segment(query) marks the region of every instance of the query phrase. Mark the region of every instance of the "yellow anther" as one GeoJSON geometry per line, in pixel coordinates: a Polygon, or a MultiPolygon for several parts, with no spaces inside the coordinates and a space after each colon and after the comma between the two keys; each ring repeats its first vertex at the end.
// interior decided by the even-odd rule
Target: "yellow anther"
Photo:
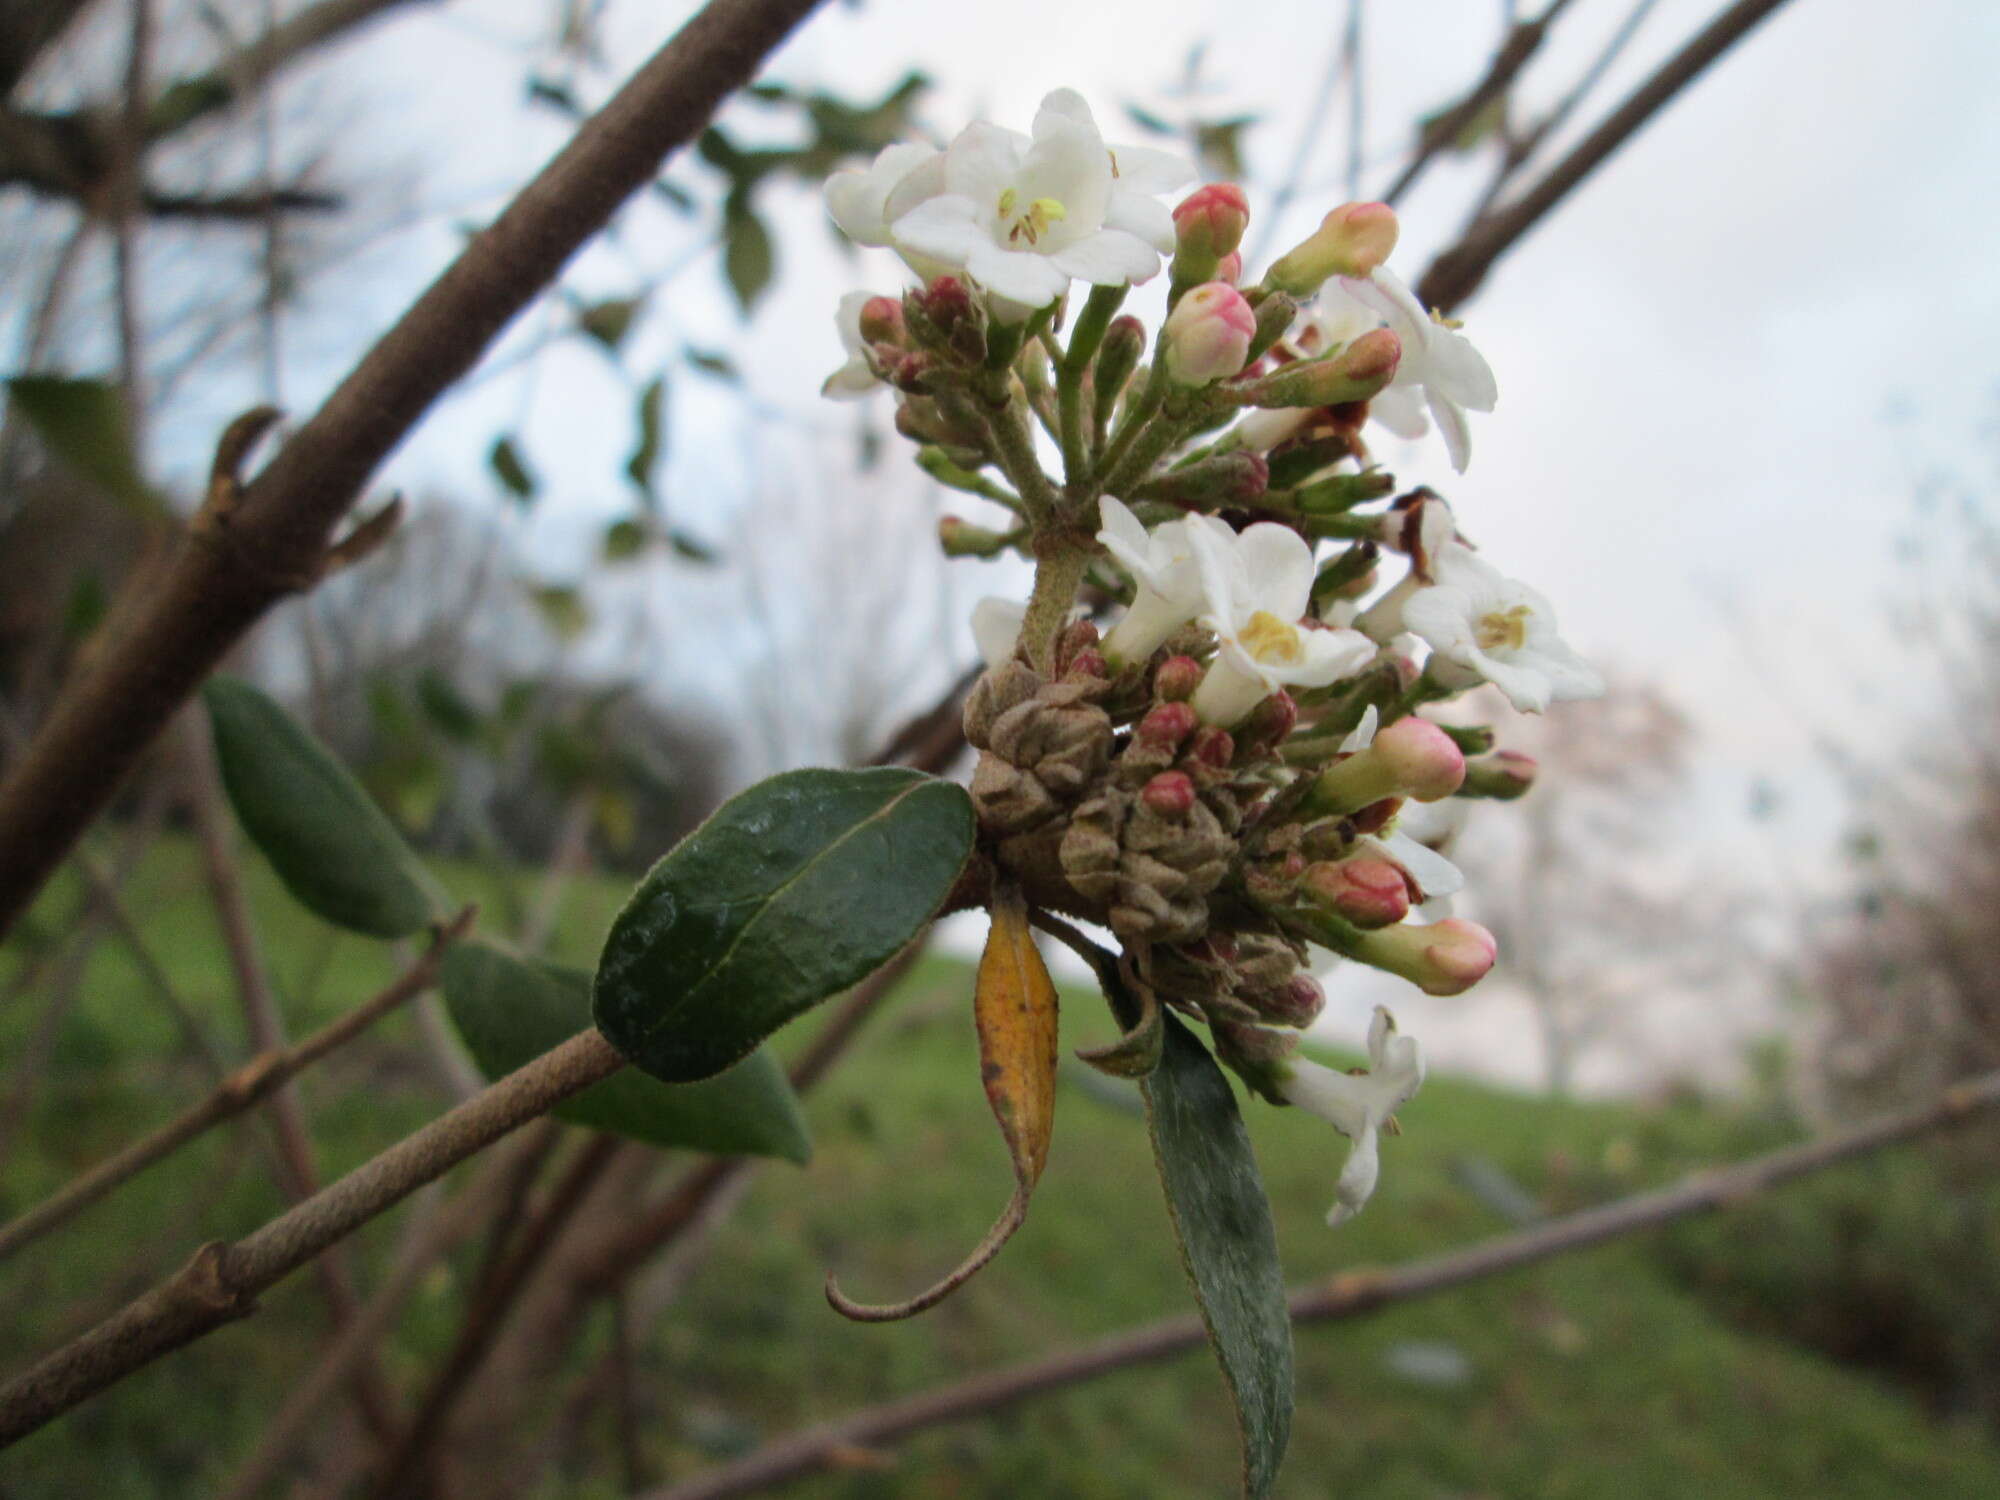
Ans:
{"type": "Polygon", "coordinates": [[[1297,628],[1267,611],[1260,610],[1253,613],[1239,634],[1239,643],[1252,658],[1261,663],[1284,664],[1297,663],[1303,654],[1300,633],[1297,628]]]}
{"type": "Polygon", "coordinates": [[[1045,228],[1048,223],[1060,221],[1066,219],[1066,209],[1061,201],[1048,197],[1034,199],[1030,208],[1030,215],[1038,221],[1038,227],[1045,228]]]}
{"type": "Polygon", "coordinates": [[[1017,191],[1012,186],[1002,191],[998,204],[998,212],[1003,218],[1011,214],[1018,199],[1017,191]]]}
{"type": "Polygon", "coordinates": [[[1526,644],[1528,620],[1532,612],[1528,605],[1522,604],[1503,611],[1494,611],[1481,618],[1476,629],[1476,641],[1481,650],[1490,650],[1500,647],[1519,649],[1526,644]]]}

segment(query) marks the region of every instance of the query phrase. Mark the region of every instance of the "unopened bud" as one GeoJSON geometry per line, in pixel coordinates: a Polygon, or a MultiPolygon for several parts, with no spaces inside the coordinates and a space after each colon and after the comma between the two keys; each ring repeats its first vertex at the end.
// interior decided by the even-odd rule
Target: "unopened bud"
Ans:
{"type": "Polygon", "coordinates": [[[1239,373],[1248,359],[1251,340],[1258,329],[1256,315],[1237,289],[1224,282],[1210,281],[1191,289],[1177,303],[1164,324],[1166,366],[1170,378],[1179,386],[1202,386],[1239,373]]]}
{"type": "Polygon", "coordinates": [[[1235,450],[1196,461],[1182,468],[1171,470],[1137,488],[1135,498],[1155,500],[1202,510],[1250,504],[1263,496],[1269,487],[1270,469],[1262,455],[1244,450],[1235,450]]]}
{"type": "Polygon", "coordinates": [[[1260,747],[1273,746],[1283,741],[1297,724],[1299,713],[1297,703],[1289,693],[1281,689],[1260,701],[1239,729],[1239,735],[1248,744],[1260,747]]]}
{"type": "Polygon", "coordinates": [[[1295,497],[1295,503],[1308,515],[1319,517],[1342,515],[1362,504],[1382,498],[1391,492],[1395,482],[1393,474],[1381,469],[1371,469],[1356,473],[1332,475],[1304,487],[1295,497]]]}
{"type": "Polygon", "coordinates": [[[1184,199],[1173,211],[1176,246],[1171,268],[1171,282],[1184,289],[1213,279],[1222,258],[1237,251],[1250,217],[1246,198],[1241,189],[1232,183],[1213,183],[1201,187],[1184,199]]]}
{"type": "Polygon", "coordinates": [[[1075,621],[1066,626],[1057,641],[1055,659],[1059,675],[1070,669],[1077,655],[1087,650],[1095,650],[1099,643],[1100,633],[1095,622],[1086,619],[1075,621]]]}
{"type": "Polygon", "coordinates": [[[1354,451],[1351,439],[1343,434],[1329,437],[1315,437],[1286,442],[1270,453],[1271,484],[1277,488],[1291,488],[1301,484],[1354,451]]]}
{"type": "Polygon", "coordinates": [[[1392,381],[1401,358],[1401,342],[1393,331],[1382,327],[1354,339],[1329,358],[1292,363],[1242,389],[1235,397],[1243,404],[1264,407],[1319,407],[1370,400],[1392,381]]]}
{"type": "Polygon", "coordinates": [[[1386,798],[1409,797],[1428,803],[1452,795],[1465,780],[1466,766],[1463,754],[1442,727],[1416,715],[1409,715],[1381,729],[1367,747],[1324,768],[1308,796],[1307,806],[1320,813],[1352,813],[1386,798]]]}
{"type": "Polygon", "coordinates": [[[1233,286],[1240,286],[1242,277],[1243,259],[1240,252],[1233,252],[1221,258],[1216,267],[1212,279],[1223,281],[1233,286]]]}
{"type": "Polygon", "coordinates": [[[1102,652],[1093,646],[1080,651],[1070,659],[1064,671],[1064,676],[1071,679],[1079,677],[1104,678],[1109,676],[1108,664],[1102,652]]]}
{"type": "Polygon", "coordinates": [[[1195,807],[1196,791],[1192,780],[1186,773],[1178,771],[1164,771],[1151,778],[1140,792],[1140,801],[1151,811],[1161,816],[1178,819],[1186,816],[1195,807]]]}
{"type": "Polygon", "coordinates": [[[1303,888],[1313,902],[1358,927],[1369,931],[1402,922],[1410,911],[1411,897],[1407,875],[1392,861],[1373,855],[1359,855],[1338,861],[1313,864],[1305,873],[1303,888]]]}
{"type": "Polygon", "coordinates": [[[958,277],[942,276],[907,294],[904,303],[905,323],[913,340],[963,363],[977,363],[986,353],[986,317],[983,303],[958,277]]]}
{"type": "Polygon", "coordinates": [[[1367,277],[1388,258],[1396,243],[1400,229],[1394,211],[1382,203],[1347,203],[1327,214],[1315,232],[1272,265],[1265,280],[1269,286],[1297,297],[1311,297],[1332,275],[1367,277]]]}
{"type": "Polygon", "coordinates": [[[860,332],[865,342],[900,345],[904,343],[907,331],[902,303],[893,298],[878,296],[870,299],[862,306],[859,322],[860,332]]]}
{"type": "Polygon", "coordinates": [[[1372,540],[1355,543],[1320,569],[1313,586],[1312,599],[1315,606],[1322,608],[1331,601],[1360,598],[1374,587],[1379,548],[1372,540]]]}
{"type": "Polygon", "coordinates": [[[938,538],[945,555],[953,557],[967,556],[989,558],[996,556],[1010,544],[1008,536],[973,524],[953,515],[945,515],[938,521],[938,538]]]}
{"type": "Polygon", "coordinates": [[[1199,764],[1217,771],[1227,771],[1235,758],[1235,741],[1227,730],[1210,725],[1198,731],[1189,746],[1188,753],[1190,758],[1199,764]]]}
{"type": "Polygon", "coordinates": [[[1274,1024],[1302,1030],[1315,1021],[1324,1009],[1326,998],[1323,988],[1310,974],[1298,972],[1281,986],[1261,992],[1253,997],[1253,1003],[1263,1020],[1274,1024]]]}
{"type": "Polygon", "coordinates": [[[1467,775],[1459,795],[1508,801],[1523,797],[1533,786],[1538,768],[1537,763],[1532,757],[1516,751],[1504,750],[1467,762],[1467,775]]]}
{"type": "Polygon", "coordinates": [[[1426,925],[1402,924],[1358,934],[1345,948],[1349,956],[1414,982],[1429,995],[1446,996],[1461,994],[1489,973],[1497,957],[1497,944],[1492,934],[1477,924],[1456,918],[1426,925]]]}
{"type": "Polygon", "coordinates": [[[1282,292],[1271,292],[1256,304],[1256,331],[1251,343],[1248,358],[1254,361],[1271,349],[1290,329],[1299,312],[1299,302],[1282,292]]]}
{"type": "Polygon", "coordinates": [[[1107,328],[1099,348],[1093,373],[1095,419],[1100,432],[1107,428],[1118,399],[1144,354],[1147,336],[1145,325],[1129,313],[1114,319],[1107,328]]]}
{"type": "Polygon", "coordinates": [[[1134,735],[1137,742],[1148,747],[1175,751],[1199,728],[1199,722],[1191,707],[1186,702],[1163,702],[1147,712],[1134,727],[1134,735]]]}
{"type": "Polygon", "coordinates": [[[1204,669],[1194,658],[1184,655],[1168,657],[1155,672],[1153,686],[1155,696],[1164,702],[1181,703],[1192,697],[1204,675],[1204,669]]]}
{"type": "MultiPolygon", "coordinates": [[[[1484,754],[1494,749],[1496,741],[1495,731],[1491,727],[1480,725],[1442,725],[1444,729],[1467,757],[1484,754]]],[[[1468,771],[1470,774],[1470,761],[1468,761],[1468,771]]]]}

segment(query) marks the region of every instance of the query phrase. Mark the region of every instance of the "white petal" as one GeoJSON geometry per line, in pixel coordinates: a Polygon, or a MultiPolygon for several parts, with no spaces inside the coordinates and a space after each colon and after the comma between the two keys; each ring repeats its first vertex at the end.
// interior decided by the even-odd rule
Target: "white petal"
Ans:
{"type": "Polygon", "coordinates": [[[1379,1180],[1378,1132],[1371,1125],[1356,1138],[1337,1181],[1335,1200],[1326,1217],[1328,1227],[1337,1227],[1357,1215],[1372,1195],[1379,1180]]]}
{"type": "Polygon", "coordinates": [[[1303,657],[1300,662],[1279,667],[1265,665],[1266,674],[1285,686],[1322,687],[1356,673],[1372,661],[1376,653],[1375,643],[1356,631],[1345,629],[1308,629],[1299,631],[1303,657]]]}
{"type": "Polygon", "coordinates": [[[925,159],[914,164],[899,180],[886,197],[882,211],[884,219],[891,224],[925,200],[945,194],[946,154],[924,146],[925,159]]]}
{"type": "Polygon", "coordinates": [[[975,121],[959,133],[946,152],[945,182],[948,193],[970,197],[990,211],[995,211],[999,196],[1012,184],[1027,150],[1020,134],[997,127],[983,121],[975,121]]]}
{"type": "Polygon", "coordinates": [[[1117,180],[1122,188],[1138,193],[1155,194],[1174,190],[1194,180],[1198,174],[1194,163],[1186,157],[1153,148],[1121,145],[1108,148],[1117,180]]]}
{"type": "Polygon", "coordinates": [[[1546,674],[1524,663],[1509,663],[1475,649],[1468,664],[1474,666],[1484,678],[1503,693],[1517,711],[1532,713],[1544,713],[1553,697],[1553,685],[1546,674]]]}
{"type": "Polygon", "coordinates": [[[1307,612],[1315,570],[1312,549],[1296,532],[1276,523],[1261,522],[1250,526],[1237,538],[1236,551],[1254,594],[1249,610],[1265,610],[1288,623],[1297,621],[1307,612]]]}
{"type": "Polygon", "coordinates": [[[1470,435],[1464,409],[1445,396],[1434,386],[1427,389],[1429,409],[1445,442],[1449,459],[1455,472],[1463,474],[1469,461],[1470,435]]]}
{"type": "Polygon", "coordinates": [[[1418,635],[1436,651],[1464,660],[1475,645],[1472,601],[1465,589],[1443,582],[1436,586],[1416,589],[1402,602],[1401,626],[1418,635]]]}
{"type": "Polygon", "coordinates": [[[1550,639],[1532,647],[1536,665],[1551,684],[1553,699],[1559,701],[1595,698],[1603,695],[1606,686],[1602,676],[1560,639],[1550,639]]]}
{"type": "Polygon", "coordinates": [[[1420,388],[1413,385],[1392,385],[1372,397],[1369,406],[1369,416],[1396,436],[1406,439],[1422,438],[1429,430],[1420,388]]]}
{"type": "Polygon", "coordinates": [[[1037,254],[1006,251],[984,238],[967,255],[965,269],[983,288],[1031,308],[1043,307],[1056,300],[1067,290],[1069,278],[1047,258],[1037,254]]]}
{"type": "Polygon", "coordinates": [[[1033,134],[1037,139],[1063,126],[1081,126],[1094,134],[1098,131],[1093,115],[1085,99],[1075,89],[1061,88],[1048,93],[1041,102],[1033,126],[1033,134]]]}
{"type": "Polygon", "coordinates": [[[996,670],[1013,658],[1026,613],[1025,603],[996,597],[985,597],[972,608],[971,625],[976,644],[988,668],[996,670]]]}
{"type": "Polygon", "coordinates": [[[1379,724],[1379,712],[1376,705],[1369,704],[1357,726],[1342,741],[1338,748],[1341,753],[1354,753],[1367,747],[1371,744],[1379,724]]]}
{"type": "Polygon", "coordinates": [[[985,232],[976,204],[969,198],[954,194],[930,198],[894,222],[892,233],[898,246],[963,270],[974,251],[992,243],[985,232]]]}
{"type": "Polygon", "coordinates": [[[827,377],[821,388],[822,397],[839,400],[850,400],[865,397],[884,387],[864,360],[858,357],[849,361],[827,377]]]}
{"type": "Polygon", "coordinates": [[[1491,412],[1497,403],[1497,384],[1489,365],[1467,338],[1455,330],[1434,327],[1429,342],[1428,372],[1431,384],[1446,391],[1456,403],[1470,410],[1491,412]]]}
{"type": "Polygon", "coordinates": [[[1176,246],[1176,234],[1171,212],[1165,205],[1143,194],[1121,191],[1114,187],[1103,221],[1105,228],[1124,231],[1145,242],[1161,255],[1171,255],[1176,246]]]}
{"type": "Polygon", "coordinates": [[[862,309],[877,295],[865,290],[857,290],[842,296],[836,310],[836,327],[845,349],[851,355],[859,354],[864,346],[860,325],[862,309]]]}
{"type": "Polygon", "coordinates": [[[1463,889],[1465,884],[1463,873],[1449,860],[1400,831],[1393,831],[1381,837],[1364,839],[1362,843],[1376,847],[1377,852],[1402,867],[1418,887],[1425,899],[1454,894],[1463,889]]]}
{"type": "Polygon", "coordinates": [[[1369,278],[1339,277],[1339,286],[1356,300],[1379,314],[1405,344],[1404,355],[1408,360],[1419,356],[1427,342],[1432,324],[1428,314],[1403,282],[1385,267],[1380,267],[1369,278]]]}
{"type": "Polygon", "coordinates": [[[1288,439],[1308,422],[1313,409],[1300,407],[1251,410],[1235,428],[1242,446],[1254,451],[1267,451],[1288,439]]]}
{"type": "Polygon", "coordinates": [[[1289,1075],[1279,1080],[1279,1092],[1292,1104],[1317,1116],[1351,1139],[1356,1139],[1367,1130],[1372,1092],[1365,1077],[1340,1072],[1302,1058],[1289,1060],[1289,1075]]]}
{"type": "Polygon", "coordinates": [[[1068,276],[1103,285],[1142,284],[1158,272],[1160,255],[1143,240],[1122,230],[1105,229],[1057,250],[1048,258],[1068,276]]]}

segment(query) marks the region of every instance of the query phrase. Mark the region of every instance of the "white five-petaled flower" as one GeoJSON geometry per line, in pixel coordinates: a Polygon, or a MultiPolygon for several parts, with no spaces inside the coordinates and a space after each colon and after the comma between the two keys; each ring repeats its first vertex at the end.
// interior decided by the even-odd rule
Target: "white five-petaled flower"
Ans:
{"type": "Polygon", "coordinates": [[[1308,609],[1315,571],[1311,548],[1296,532],[1266,521],[1226,539],[1205,527],[1189,531],[1200,570],[1204,600],[1202,623],[1218,635],[1219,648],[1191,703],[1202,721],[1229,729],[1240,723],[1263,698],[1284,687],[1323,687],[1362,668],[1375,656],[1375,644],[1354,630],[1302,627],[1299,622],[1308,609]]]}
{"type": "Polygon", "coordinates": [[[1553,701],[1596,697],[1604,691],[1603,679],[1557,635],[1553,611],[1545,597],[1526,585],[1507,578],[1462,544],[1448,543],[1440,549],[1434,567],[1435,585],[1414,591],[1402,605],[1402,624],[1427,642],[1436,654],[1427,670],[1450,686],[1468,686],[1482,678],[1501,690],[1517,710],[1540,713],[1553,701]]]}
{"type": "Polygon", "coordinates": [[[1471,446],[1466,411],[1491,412],[1497,401],[1497,386],[1488,363],[1459,331],[1426,311],[1404,283],[1386,268],[1379,268],[1368,278],[1341,277],[1337,287],[1380,317],[1402,342],[1402,356],[1393,382],[1370,402],[1370,416],[1401,437],[1421,437],[1427,429],[1423,409],[1425,405],[1441,431],[1454,471],[1465,472],[1471,446]]]}
{"type": "Polygon", "coordinates": [[[1379,1178],[1379,1134],[1395,1110],[1415,1095],[1425,1076],[1421,1050],[1414,1039],[1400,1034],[1388,1009],[1376,1006],[1368,1036],[1369,1072],[1349,1075],[1299,1058],[1287,1060],[1277,1088],[1289,1102],[1325,1119],[1353,1143],[1337,1183],[1335,1201],[1326,1219],[1334,1227],[1357,1214],[1372,1194],[1379,1178]]]}
{"type": "MultiPolygon", "coordinates": [[[[1030,137],[980,121],[965,128],[944,153],[942,191],[931,193],[928,178],[912,189],[900,182],[882,194],[891,242],[908,256],[959,269],[1006,304],[1029,311],[1061,298],[1074,278],[1107,285],[1143,283],[1175,245],[1171,213],[1154,197],[1193,178],[1192,164],[1166,153],[1144,148],[1107,148],[1083,99],[1067,88],[1044,98],[1030,137]]],[[[870,234],[877,231],[871,208],[876,184],[851,188],[857,222],[870,234]]]]}
{"type": "Polygon", "coordinates": [[[1102,642],[1102,652],[1110,664],[1146,661],[1170,635],[1202,612],[1204,598],[1201,576],[1190,532],[1206,528],[1226,543],[1233,543],[1235,533],[1222,521],[1200,513],[1147,530],[1130,508],[1111,495],[1100,498],[1101,529],[1096,538],[1136,582],[1136,594],[1131,607],[1102,642]]]}
{"type": "Polygon", "coordinates": [[[870,394],[882,385],[867,359],[861,327],[862,310],[876,295],[866,291],[854,291],[842,297],[836,311],[837,330],[849,359],[828,377],[822,385],[822,395],[836,399],[856,399],[870,394]]]}

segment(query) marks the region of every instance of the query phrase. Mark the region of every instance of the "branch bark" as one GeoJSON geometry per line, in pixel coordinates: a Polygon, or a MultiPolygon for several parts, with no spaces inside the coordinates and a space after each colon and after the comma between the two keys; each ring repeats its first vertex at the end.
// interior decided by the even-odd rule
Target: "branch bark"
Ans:
{"type": "MultiPolygon", "coordinates": [[[[2000,1071],[1951,1088],[1928,1105],[1878,1118],[1848,1132],[1805,1143],[1725,1168],[1703,1171],[1672,1187],[1631,1197],[1454,1252],[1385,1270],[1359,1269],[1295,1291],[1288,1300],[1295,1324],[1350,1318],[1704,1212],[1735,1206],[1778,1184],[1961,1121],[2000,1105],[2000,1071]]],[[[1025,1398],[1198,1348],[1206,1337],[1200,1318],[1187,1314],[1120,1333],[1085,1347],[972,1378],[954,1386],[874,1408],[776,1442],[733,1464],[647,1494],[640,1500],[724,1500],[830,1467],[845,1453],[892,1441],[925,1428],[985,1414],[1025,1398]]]]}
{"type": "Polygon", "coordinates": [[[586,1031],[508,1076],[238,1242],[205,1244],[182,1270],[0,1389],[0,1447],[5,1447],[153,1360],[255,1310],[255,1296],[453,1166],[625,1065],[623,1059],[596,1030],[586,1031]]]}
{"type": "Polygon", "coordinates": [[[1659,111],[1731,47],[1786,0],[1738,0],[1685,45],[1522,197],[1475,222],[1456,245],[1439,256],[1418,282],[1415,294],[1425,306],[1449,312],[1476,292],[1494,263],[1659,111]]]}
{"type": "Polygon", "coordinates": [[[147,595],[120,609],[113,637],[60,696],[28,750],[0,786],[0,846],[9,852],[0,874],[0,935],[8,930],[147,745],[235,641],[279,600],[318,578],[332,531],[376,470],[440,394],[460,376],[626,198],[652,179],[665,155],[694,136],[718,106],[814,7],[819,0],[711,0],[602,108],[398,321],[260,475],[230,503],[206,509],[147,595]]]}

